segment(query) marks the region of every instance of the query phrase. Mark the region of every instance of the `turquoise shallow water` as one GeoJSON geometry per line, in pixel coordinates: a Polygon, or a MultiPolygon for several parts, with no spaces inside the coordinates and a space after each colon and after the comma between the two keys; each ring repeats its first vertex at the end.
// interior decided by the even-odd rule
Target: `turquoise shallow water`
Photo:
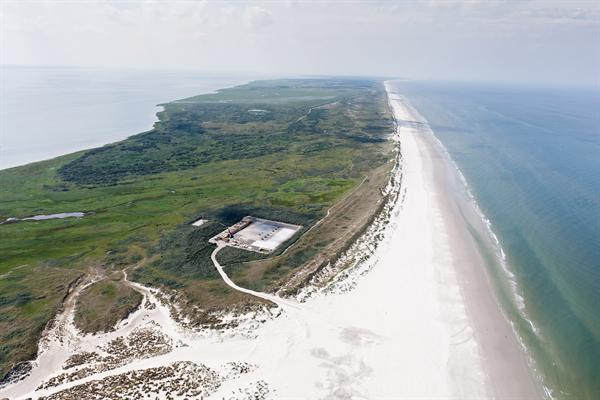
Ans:
{"type": "MultiPolygon", "coordinates": [[[[504,293],[505,298],[513,300],[504,305],[534,359],[554,397],[574,399],[600,399],[600,92],[586,89],[501,87],[486,85],[431,82],[400,82],[398,88],[429,123],[465,176],[480,207],[489,219],[506,255],[507,266],[514,274],[518,284],[517,291],[523,297],[525,308],[521,309],[513,293],[504,293]]],[[[498,285],[498,290],[507,291],[506,286],[498,285]]]]}

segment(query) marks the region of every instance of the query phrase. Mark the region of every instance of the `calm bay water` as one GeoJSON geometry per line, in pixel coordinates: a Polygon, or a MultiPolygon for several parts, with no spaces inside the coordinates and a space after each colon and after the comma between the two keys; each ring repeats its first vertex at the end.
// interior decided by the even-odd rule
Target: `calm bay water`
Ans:
{"type": "Polygon", "coordinates": [[[600,92],[582,89],[518,88],[450,83],[403,82],[398,84],[399,89],[430,124],[465,176],[482,210],[490,220],[504,250],[508,267],[516,276],[519,291],[525,302],[525,310],[520,310],[516,301],[507,305],[507,311],[556,398],[600,399],[600,92]]]}
{"type": "Polygon", "coordinates": [[[150,129],[156,120],[157,104],[208,92],[249,81],[251,77],[239,76],[224,76],[191,71],[79,68],[35,68],[1,67],[0,72],[0,169],[46,159],[75,151],[98,146],[123,139],[128,136],[150,129]]]}

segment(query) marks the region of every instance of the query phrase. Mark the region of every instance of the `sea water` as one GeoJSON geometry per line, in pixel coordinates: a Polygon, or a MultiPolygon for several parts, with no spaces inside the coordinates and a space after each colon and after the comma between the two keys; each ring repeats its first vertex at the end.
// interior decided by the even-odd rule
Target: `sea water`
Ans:
{"type": "Polygon", "coordinates": [[[130,135],[149,130],[157,119],[158,104],[199,94],[207,93],[248,81],[252,78],[241,75],[233,76],[189,70],[153,70],[108,68],[22,67],[0,67],[0,169],[21,165],[84,149],[95,147],[123,139],[130,135]]]}
{"type": "MultiPolygon", "coordinates": [[[[492,230],[498,237],[506,266],[516,281],[516,293],[500,293],[500,298],[513,299],[503,305],[552,397],[571,399],[600,399],[600,91],[588,88],[523,87],[437,82],[404,82],[397,83],[398,92],[406,96],[413,106],[428,122],[464,175],[479,206],[491,223],[492,230]]],[[[497,276],[503,259],[491,266],[497,276]]],[[[510,291],[511,285],[497,285],[499,291],[510,291]]]]}

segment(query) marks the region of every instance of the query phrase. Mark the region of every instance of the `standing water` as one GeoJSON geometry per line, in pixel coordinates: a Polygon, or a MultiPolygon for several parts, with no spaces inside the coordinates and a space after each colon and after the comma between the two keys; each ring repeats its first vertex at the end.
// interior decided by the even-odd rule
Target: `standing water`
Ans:
{"type": "Polygon", "coordinates": [[[0,165],[1,169],[46,159],[84,149],[92,148],[123,139],[130,135],[151,129],[158,111],[157,104],[204,93],[246,82],[250,78],[242,76],[227,76],[188,70],[150,70],[95,68],[38,67],[34,68],[20,67],[0,67],[0,165]]]}

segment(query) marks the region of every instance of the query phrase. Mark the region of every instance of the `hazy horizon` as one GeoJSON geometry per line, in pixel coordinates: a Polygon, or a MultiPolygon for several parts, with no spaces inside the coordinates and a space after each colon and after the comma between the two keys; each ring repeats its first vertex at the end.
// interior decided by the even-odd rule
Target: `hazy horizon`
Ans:
{"type": "Polygon", "coordinates": [[[600,4],[589,1],[461,2],[455,1],[363,2],[228,2],[178,1],[169,3],[100,1],[90,2],[59,2],[5,1],[0,6],[2,52],[0,62],[2,66],[47,67],[84,67],[199,70],[210,73],[258,73],[266,75],[310,75],[384,76],[420,79],[528,83],[554,83],[559,85],[598,86],[600,66],[600,4]]]}
{"type": "Polygon", "coordinates": [[[71,65],[0,65],[0,69],[70,69],[91,70],[96,69],[101,70],[152,72],[160,72],[187,73],[194,72],[206,77],[214,76],[241,77],[245,78],[252,77],[248,82],[256,80],[295,79],[330,79],[328,78],[386,80],[397,81],[450,83],[498,86],[521,88],[567,88],[579,89],[600,90],[600,82],[575,82],[553,81],[526,81],[496,80],[486,79],[476,80],[445,78],[415,78],[408,76],[399,76],[368,74],[312,74],[290,73],[272,73],[260,71],[223,71],[178,67],[145,67],[103,66],[71,65]]]}

